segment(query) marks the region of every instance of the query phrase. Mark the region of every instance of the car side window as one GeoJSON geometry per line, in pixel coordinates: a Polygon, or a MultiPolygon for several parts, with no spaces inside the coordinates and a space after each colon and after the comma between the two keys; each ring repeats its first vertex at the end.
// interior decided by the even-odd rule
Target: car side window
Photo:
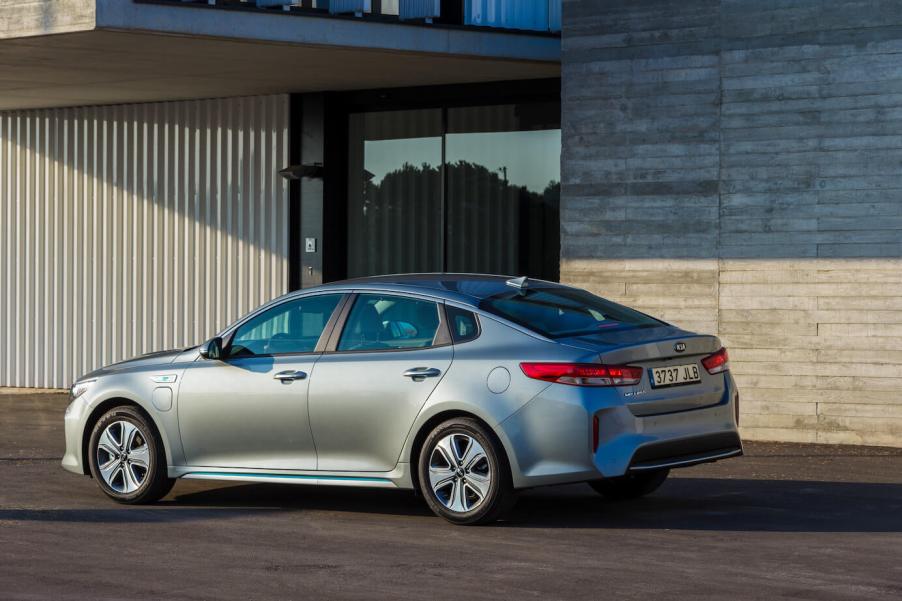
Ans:
{"type": "Polygon", "coordinates": [[[230,358],[313,352],[320,337],[328,321],[342,297],[342,294],[325,294],[302,298],[282,303],[256,316],[239,327],[232,339],[229,352],[230,358]]]}
{"type": "Polygon", "coordinates": [[[475,314],[469,311],[452,306],[446,305],[446,312],[451,332],[452,339],[454,343],[462,343],[477,338],[479,334],[479,326],[475,314]]]}
{"type": "Polygon", "coordinates": [[[362,294],[357,297],[349,315],[337,347],[338,351],[354,351],[426,348],[433,345],[440,323],[438,305],[433,302],[391,295],[362,294]]]}

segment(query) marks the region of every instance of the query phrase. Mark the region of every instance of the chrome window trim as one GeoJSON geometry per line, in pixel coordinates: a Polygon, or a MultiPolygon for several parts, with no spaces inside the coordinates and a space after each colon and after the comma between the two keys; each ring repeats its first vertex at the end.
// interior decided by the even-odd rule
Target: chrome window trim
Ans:
{"type": "Polygon", "coordinates": [[[456,299],[450,299],[438,294],[418,291],[398,290],[383,287],[363,288],[351,285],[341,285],[332,287],[311,289],[291,292],[276,298],[260,307],[255,311],[246,315],[217,334],[225,341],[235,330],[248,320],[279,303],[314,295],[341,293],[347,296],[362,293],[385,293],[423,299],[456,307],[472,312],[481,320],[486,319],[513,329],[532,338],[546,342],[557,342],[527,328],[481,309],[474,304],[470,304],[456,299]]]}

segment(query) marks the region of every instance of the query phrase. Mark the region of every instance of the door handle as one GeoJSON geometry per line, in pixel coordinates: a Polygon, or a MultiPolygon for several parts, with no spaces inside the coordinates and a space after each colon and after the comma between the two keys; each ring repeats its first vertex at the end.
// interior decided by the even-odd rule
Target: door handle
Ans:
{"type": "Polygon", "coordinates": [[[282,381],[283,383],[292,381],[305,379],[308,375],[302,371],[289,370],[285,370],[274,374],[273,378],[282,381]]]}
{"type": "Polygon", "coordinates": [[[436,368],[418,367],[406,370],[402,375],[405,377],[409,377],[415,379],[420,379],[430,377],[438,377],[442,372],[436,368]]]}

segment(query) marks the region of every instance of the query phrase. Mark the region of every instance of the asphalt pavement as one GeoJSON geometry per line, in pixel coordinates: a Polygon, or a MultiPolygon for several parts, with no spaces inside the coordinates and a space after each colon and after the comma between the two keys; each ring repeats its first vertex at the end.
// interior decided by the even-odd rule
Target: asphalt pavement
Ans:
{"type": "Polygon", "coordinates": [[[902,599],[902,449],[762,443],[747,443],[746,457],[677,471],[656,494],[638,501],[610,504],[583,484],[526,491],[508,521],[485,527],[455,527],[432,515],[420,499],[401,491],[180,481],[167,498],[153,506],[120,506],[105,498],[90,478],[68,474],[58,465],[63,449],[62,414],[67,398],[58,394],[0,394],[0,600],[89,599],[289,600],[294,599],[818,599],[902,599]]]}

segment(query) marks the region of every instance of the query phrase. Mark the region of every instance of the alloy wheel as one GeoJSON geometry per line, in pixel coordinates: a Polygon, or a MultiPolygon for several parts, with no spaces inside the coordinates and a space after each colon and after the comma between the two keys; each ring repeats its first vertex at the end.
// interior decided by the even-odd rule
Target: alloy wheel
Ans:
{"type": "Polygon", "coordinates": [[[436,498],[449,510],[462,513],[474,510],[485,500],[491,490],[492,476],[490,464],[484,448],[475,438],[463,433],[454,433],[441,438],[433,449],[430,457],[428,471],[431,489],[436,498]]]}
{"type": "Polygon", "coordinates": [[[98,471],[106,484],[117,493],[128,494],[135,492],[143,485],[150,469],[150,451],[146,437],[137,426],[129,421],[119,420],[108,425],[101,434],[97,444],[96,459],[98,471]]]}

